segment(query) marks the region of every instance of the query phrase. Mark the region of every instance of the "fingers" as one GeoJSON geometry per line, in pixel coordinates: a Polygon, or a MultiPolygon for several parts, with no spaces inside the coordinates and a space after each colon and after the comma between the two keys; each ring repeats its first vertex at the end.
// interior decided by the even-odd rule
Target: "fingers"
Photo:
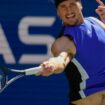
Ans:
{"type": "Polygon", "coordinates": [[[100,17],[103,22],[105,22],[105,6],[98,6],[98,9],[97,7],[96,12],[100,17]]]}
{"type": "Polygon", "coordinates": [[[51,61],[47,61],[42,64],[41,65],[44,69],[50,71],[51,70],[52,72],[55,68],[55,67],[54,63],[50,62],[51,61]]]}
{"type": "Polygon", "coordinates": [[[35,75],[38,76],[51,76],[49,75],[53,74],[53,72],[55,69],[55,65],[52,63],[48,61],[44,62],[43,64],[41,64],[42,69],[43,67],[43,71],[41,72],[39,72],[35,75]]]}
{"type": "Polygon", "coordinates": [[[103,0],[96,0],[96,1],[99,5],[97,9],[96,8],[96,13],[100,16],[102,17],[105,13],[105,6],[103,2],[101,1],[103,0]]]}
{"type": "Polygon", "coordinates": [[[98,6],[98,9],[97,7],[96,12],[99,16],[105,14],[105,6],[98,6]]]}
{"type": "Polygon", "coordinates": [[[104,3],[100,0],[96,0],[96,1],[99,5],[104,6],[104,3]]]}

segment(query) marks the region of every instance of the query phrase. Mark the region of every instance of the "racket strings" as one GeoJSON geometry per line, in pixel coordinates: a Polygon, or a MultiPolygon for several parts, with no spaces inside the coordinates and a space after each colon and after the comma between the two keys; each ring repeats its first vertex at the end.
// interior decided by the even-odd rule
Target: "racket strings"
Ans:
{"type": "Polygon", "coordinates": [[[0,68],[0,89],[5,85],[6,81],[6,73],[2,70],[0,68]]]}
{"type": "Polygon", "coordinates": [[[13,78],[8,81],[8,76],[6,76],[6,83],[2,86],[0,88],[0,93],[8,86],[13,82],[18,79],[24,76],[22,73],[21,75],[19,75],[13,78]]]}

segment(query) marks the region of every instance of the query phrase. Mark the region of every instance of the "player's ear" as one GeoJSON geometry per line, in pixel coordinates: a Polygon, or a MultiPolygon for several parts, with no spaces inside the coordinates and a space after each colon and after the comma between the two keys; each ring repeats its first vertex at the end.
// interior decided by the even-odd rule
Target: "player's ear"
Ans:
{"type": "Polygon", "coordinates": [[[78,2],[80,3],[78,4],[81,10],[83,9],[82,3],[78,2]]]}
{"type": "Polygon", "coordinates": [[[82,3],[79,1],[76,2],[78,6],[80,9],[81,11],[83,8],[82,3]]]}

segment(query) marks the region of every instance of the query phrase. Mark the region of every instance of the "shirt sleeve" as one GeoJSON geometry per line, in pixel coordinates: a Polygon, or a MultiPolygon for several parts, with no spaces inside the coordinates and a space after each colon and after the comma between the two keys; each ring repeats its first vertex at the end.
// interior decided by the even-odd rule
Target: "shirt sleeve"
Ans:
{"type": "Polygon", "coordinates": [[[77,37],[75,28],[70,27],[66,27],[64,31],[64,36],[67,36],[72,37],[73,40],[75,45],[76,45],[76,48],[78,44],[77,41],[77,37]]]}

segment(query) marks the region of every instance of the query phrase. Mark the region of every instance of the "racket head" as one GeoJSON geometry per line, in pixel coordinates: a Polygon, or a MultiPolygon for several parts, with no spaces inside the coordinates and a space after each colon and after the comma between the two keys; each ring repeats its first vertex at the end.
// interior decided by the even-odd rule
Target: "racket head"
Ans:
{"type": "Polygon", "coordinates": [[[8,74],[7,76],[8,72],[8,69],[4,67],[0,67],[0,94],[4,89],[8,80],[8,74]]]}
{"type": "Polygon", "coordinates": [[[0,67],[0,94],[3,90],[4,91],[5,88],[7,87],[16,80],[20,78],[25,76],[25,73],[23,69],[23,71],[12,69],[11,69],[4,67],[0,67]],[[13,74],[17,75],[15,77],[14,75],[11,79],[11,74],[15,75],[13,74]],[[15,73],[16,73],[17,74],[15,74],[15,73]]]}

